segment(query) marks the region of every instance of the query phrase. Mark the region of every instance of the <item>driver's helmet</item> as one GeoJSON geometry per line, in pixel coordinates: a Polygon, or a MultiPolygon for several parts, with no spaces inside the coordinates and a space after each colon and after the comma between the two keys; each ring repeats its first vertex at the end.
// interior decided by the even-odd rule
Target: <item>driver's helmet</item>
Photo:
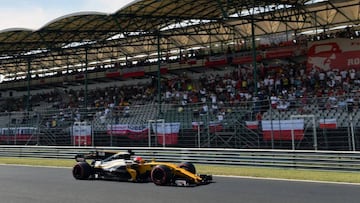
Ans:
{"type": "Polygon", "coordinates": [[[142,163],[145,161],[141,158],[143,157],[137,156],[135,157],[134,157],[133,161],[137,163],[142,163]]]}

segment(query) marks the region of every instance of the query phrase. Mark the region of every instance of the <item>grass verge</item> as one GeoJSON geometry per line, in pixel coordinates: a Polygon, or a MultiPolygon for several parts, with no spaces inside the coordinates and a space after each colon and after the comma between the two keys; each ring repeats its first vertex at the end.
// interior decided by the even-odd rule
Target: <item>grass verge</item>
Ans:
{"type": "MultiPolygon", "coordinates": [[[[303,180],[326,181],[337,182],[356,183],[360,183],[360,173],[356,172],[345,172],[323,171],[304,170],[290,169],[268,168],[243,167],[237,166],[229,166],[207,165],[202,165],[196,164],[196,166],[198,173],[217,175],[224,175],[241,176],[256,177],[275,178],[288,179],[303,180]]],[[[75,164],[75,160],[63,159],[57,159],[35,158],[16,158],[0,157],[0,164],[16,164],[21,165],[44,166],[67,167],[71,167],[75,164]]]]}
{"type": "Polygon", "coordinates": [[[244,176],[253,177],[276,178],[284,179],[301,180],[325,181],[334,182],[357,183],[360,183],[360,172],[347,172],[327,171],[323,171],[295,169],[266,168],[254,167],[228,166],[218,166],[198,165],[197,170],[202,173],[207,173],[217,175],[227,175],[244,176]]]}

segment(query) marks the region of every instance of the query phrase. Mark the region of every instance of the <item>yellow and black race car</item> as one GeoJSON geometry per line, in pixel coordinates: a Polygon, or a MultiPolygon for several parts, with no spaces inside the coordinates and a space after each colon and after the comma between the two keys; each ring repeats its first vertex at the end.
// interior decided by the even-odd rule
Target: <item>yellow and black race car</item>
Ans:
{"type": "Polygon", "coordinates": [[[196,174],[195,166],[191,163],[185,162],[178,164],[170,163],[166,162],[146,161],[140,157],[135,155],[131,151],[123,152],[96,151],[91,153],[83,155],[77,155],[75,158],[77,162],[73,168],[72,173],[75,179],[85,180],[90,179],[97,179],[112,180],[136,182],[152,182],[157,185],[191,186],[206,184],[212,182],[212,176],[210,175],[196,174]],[[89,159],[92,160],[90,164],[86,161],[89,159]]]}

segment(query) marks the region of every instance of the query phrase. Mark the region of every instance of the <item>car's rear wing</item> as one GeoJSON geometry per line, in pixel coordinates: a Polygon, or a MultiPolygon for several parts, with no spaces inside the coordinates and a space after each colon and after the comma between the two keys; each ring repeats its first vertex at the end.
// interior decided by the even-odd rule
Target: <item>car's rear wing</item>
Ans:
{"type": "Polygon", "coordinates": [[[117,153],[118,152],[112,151],[95,151],[85,154],[78,154],[75,156],[75,160],[78,162],[83,162],[87,160],[88,159],[96,160],[100,160],[105,159],[117,153]]]}
{"type": "MultiPolygon", "coordinates": [[[[87,159],[96,160],[103,160],[115,155],[116,154],[121,153],[118,151],[111,151],[101,150],[97,150],[86,154],[78,154],[75,156],[75,160],[78,162],[83,162],[87,160],[87,159]]],[[[131,155],[135,155],[134,154],[130,149],[128,152],[124,152],[123,156],[126,160],[125,154],[126,156],[127,154],[129,159],[131,155]]]]}

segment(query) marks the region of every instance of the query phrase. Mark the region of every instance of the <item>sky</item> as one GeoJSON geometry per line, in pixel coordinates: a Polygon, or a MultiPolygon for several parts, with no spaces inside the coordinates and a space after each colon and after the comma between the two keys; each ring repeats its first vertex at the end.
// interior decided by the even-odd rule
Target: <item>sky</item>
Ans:
{"type": "Polygon", "coordinates": [[[50,22],[60,17],[78,12],[91,11],[107,13],[113,13],[117,11],[128,4],[135,1],[133,0],[0,0],[0,31],[15,28],[23,28],[35,30],[40,28],[50,22]]]}

